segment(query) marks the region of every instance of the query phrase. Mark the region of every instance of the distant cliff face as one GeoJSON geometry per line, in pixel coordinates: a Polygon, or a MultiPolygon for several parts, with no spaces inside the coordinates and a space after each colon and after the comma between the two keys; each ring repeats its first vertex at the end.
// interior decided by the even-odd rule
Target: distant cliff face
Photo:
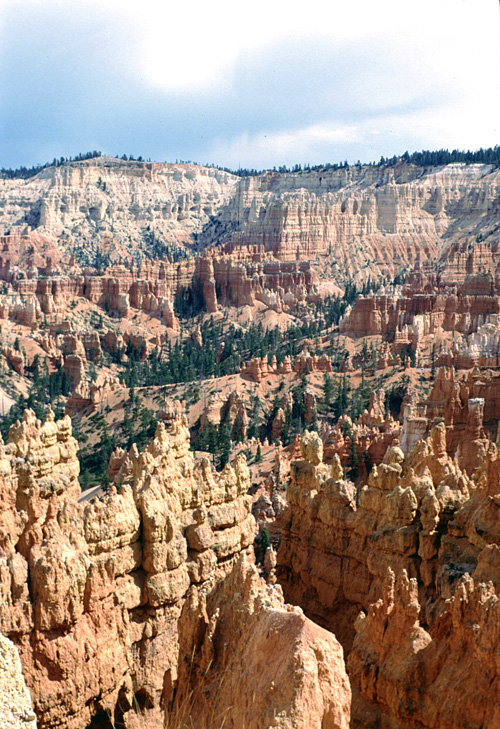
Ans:
{"type": "Polygon", "coordinates": [[[456,164],[427,170],[403,164],[389,168],[365,167],[296,174],[269,174],[243,181],[235,198],[218,213],[219,226],[216,233],[231,245],[261,245],[284,260],[324,257],[337,277],[391,275],[402,269],[415,267],[453,252],[455,257],[478,237],[487,241],[500,222],[500,212],[498,204],[500,172],[489,166],[456,164]]]}
{"type": "Polygon", "coordinates": [[[270,252],[283,261],[320,259],[336,279],[388,275],[439,260],[455,271],[488,263],[497,246],[500,223],[500,171],[490,165],[462,164],[423,168],[403,163],[390,167],[355,167],[296,173],[269,173],[242,179],[220,170],[195,166],[137,162],[100,158],[46,169],[30,180],[0,180],[0,205],[4,229],[28,225],[49,236],[59,236],[68,251],[95,250],[109,236],[124,251],[158,252],[158,243],[202,247],[224,244],[227,253],[254,245],[262,252],[270,252]],[[482,252],[470,264],[470,253],[479,246],[482,252]]]}
{"type": "Polygon", "coordinates": [[[4,232],[15,226],[29,226],[50,237],[62,237],[63,248],[65,240],[69,251],[92,242],[95,249],[99,240],[110,235],[129,253],[134,249],[143,250],[154,248],[155,241],[182,246],[193,243],[195,234],[200,233],[203,226],[231,196],[239,178],[223,171],[196,166],[126,161],[104,157],[47,169],[28,180],[0,180],[0,207],[4,232]]]}

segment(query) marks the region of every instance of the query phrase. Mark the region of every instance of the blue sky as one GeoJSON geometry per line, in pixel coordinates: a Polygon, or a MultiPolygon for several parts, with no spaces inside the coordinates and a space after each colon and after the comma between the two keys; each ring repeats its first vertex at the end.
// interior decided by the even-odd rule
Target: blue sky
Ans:
{"type": "Polygon", "coordinates": [[[300,4],[289,0],[255,0],[242,7],[233,0],[185,3],[155,0],[2,0],[0,14],[0,166],[30,165],[96,148],[111,155],[127,153],[159,161],[191,160],[219,165],[257,167],[358,160],[368,161],[424,148],[476,148],[500,144],[500,52],[499,7],[497,0],[341,0],[309,0],[300,4]]]}

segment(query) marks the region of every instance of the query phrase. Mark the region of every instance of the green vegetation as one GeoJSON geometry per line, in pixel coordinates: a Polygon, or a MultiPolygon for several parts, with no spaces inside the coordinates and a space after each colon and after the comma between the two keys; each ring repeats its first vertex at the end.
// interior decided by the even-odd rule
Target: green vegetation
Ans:
{"type": "MultiPolygon", "coordinates": [[[[439,166],[454,163],[464,163],[469,164],[476,163],[500,165],[500,145],[496,147],[469,151],[455,149],[451,151],[444,149],[432,151],[426,150],[411,153],[407,151],[401,155],[390,158],[381,157],[378,163],[374,162],[363,163],[367,166],[392,166],[401,162],[406,162],[425,167],[439,166]]],[[[291,167],[284,165],[270,169],[238,168],[237,170],[209,163],[202,166],[221,170],[240,177],[256,176],[269,172],[284,174],[289,173],[294,174],[343,169],[351,167],[362,167],[359,159],[353,166],[346,161],[335,163],[329,162],[312,166],[308,164],[296,164],[291,167]]],[[[15,169],[3,167],[0,171],[0,178],[16,178],[27,179],[34,176],[47,167],[58,166],[68,163],[81,161],[102,156],[102,152],[94,150],[90,152],[80,153],[73,157],[54,158],[52,162],[48,162],[30,167],[21,166],[15,169]]],[[[115,158],[127,161],[133,161],[144,162],[143,157],[124,154],[115,158]]],[[[200,165],[189,160],[175,160],[179,164],[187,164],[200,165]]]]}
{"type": "Polygon", "coordinates": [[[44,420],[48,403],[52,405],[57,418],[64,417],[64,402],[70,391],[71,384],[68,376],[64,369],[60,368],[50,374],[46,365],[42,368],[37,354],[30,369],[33,378],[33,382],[27,397],[21,395],[5,416],[0,419],[0,434],[5,441],[8,436],[10,426],[22,417],[24,409],[31,408],[39,419],[44,420]]]}
{"type": "Polygon", "coordinates": [[[227,421],[223,421],[219,426],[215,426],[211,421],[208,421],[205,427],[199,431],[197,436],[192,439],[192,450],[206,451],[212,454],[214,458],[214,462],[219,468],[223,468],[229,460],[232,447],[232,442],[230,425],[227,421]]]}
{"type": "Polygon", "coordinates": [[[0,171],[0,178],[14,179],[15,178],[27,179],[34,176],[47,167],[57,167],[67,163],[83,161],[89,159],[97,158],[102,156],[102,152],[96,150],[83,153],[79,153],[74,157],[64,158],[66,157],[54,158],[52,162],[48,162],[30,167],[21,166],[21,167],[15,169],[9,168],[2,168],[0,171]]]}
{"type": "MultiPolygon", "coordinates": [[[[251,325],[245,329],[232,324],[225,326],[223,322],[214,322],[213,318],[200,324],[203,346],[201,347],[190,338],[172,345],[168,342],[162,357],[156,349],[144,361],[142,349],[129,346],[126,351],[128,362],[121,379],[128,386],[158,386],[200,380],[213,376],[217,378],[239,372],[242,363],[254,357],[271,359],[275,355],[279,367],[285,356],[295,357],[304,338],[314,339],[327,329],[338,324],[348,305],[354,303],[361,292],[370,290],[365,287],[359,290],[354,283],[348,283],[343,297],[329,297],[315,307],[313,320],[306,323],[291,326],[282,333],[279,328],[265,329],[261,323],[251,325]]],[[[194,290],[182,289],[174,300],[174,309],[181,319],[189,321],[200,312],[203,306],[201,292],[195,288],[194,290]]],[[[334,363],[339,369],[348,354],[344,349],[336,349],[333,353],[334,363]]]]}

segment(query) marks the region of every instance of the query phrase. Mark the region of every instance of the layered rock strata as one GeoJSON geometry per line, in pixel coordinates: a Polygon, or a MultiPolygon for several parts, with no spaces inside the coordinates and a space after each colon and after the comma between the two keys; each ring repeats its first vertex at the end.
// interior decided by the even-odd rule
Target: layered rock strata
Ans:
{"type": "Polygon", "coordinates": [[[401,435],[401,448],[408,454],[420,439],[427,436],[435,419],[442,419],[446,428],[446,450],[450,456],[457,457],[461,466],[470,476],[482,462],[490,441],[496,441],[500,411],[500,400],[498,396],[500,381],[498,373],[488,369],[480,371],[476,369],[457,375],[454,368],[440,367],[437,372],[431,391],[425,400],[418,402],[411,395],[403,405],[403,425],[401,435]]]}
{"type": "Polygon", "coordinates": [[[147,250],[157,243],[175,246],[192,245],[195,236],[218,210],[234,193],[233,189],[238,182],[237,177],[221,170],[188,165],[119,160],[107,156],[94,159],[47,168],[28,180],[2,180],[2,199],[4,232],[28,225],[39,233],[52,237],[72,238],[85,244],[88,252],[100,237],[113,236],[121,251],[129,254],[134,250],[147,250]]]}
{"type": "MultiPolygon", "coordinates": [[[[172,306],[174,298],[186,290],[199,292],[207,312],[217,312],[219,304],[238,307],[253,306],[258,302],[278,312],[295,310],[304,303],[314,303],[321,299],[318,288],[318,275],[309,262],[282,262],[264,252],[257,254],[250,250],[240,251],[238,255],[213,249],[198,257],[174,263],[167,259],[153,261],[145,260],[138,266],[132,261],[113,265],[101,270],[67,265],[65,260],[58,269],[47,273],[42,266],[31,272],[29,278],[25,278],[26,268],[8,265],[3,267],[0,258],[0,277],[10,285],[11,291],[5,295],[0,295],[0,318],[9,319],[33,328],[43,317],[62,318],[71,300],[81,297],[123,318],[130,318],[135,310],[154,315],[163,320],[166,326],[175,330],[180,327],[172,306]]],[[[31,244],[29,236],[20,243],[26,248],[31,244]]]]}
{"type": "MultiPolygon", "coordinates": [[[[499,171],[491,165],[461,164],[424,168],[401,162],[395,165],[341,167],[291,173],[272,172],[241,178],[220,170],[188,165],[149,163],[104,157],[45,169],[29,180],[2,180],[3,233],[17,234],[29,227],[53,240],[60,236],[62,249],[73,252],[73,243],[81,244],[80,256],[102,254],[119,260],[138,251],[153,256],[166,245],[173,249],[184,246],[197,250],[214,244],[237,256],[242,249],[261,251],[283,262],[311,261],[324,256],[336,279],[392,277],[400,271],[439,263],[443,279],[457,281],[474,272],[495,274],[499,264],[497,243],[499,171]]],[[[223,257],[221,264],[226,271],[234,271],[234,263],[223,257]]],[[[207,278],[206,295],[213,298],[213,288],[207,278]]]]}
{"type": "Polygon", "coordinates": [[[464,276],[468,271],[484,269],[487,264],[498,265],[495,229],[498,219],[497,201],[500,175],[493,166],[456,164],[424,169],[402,162],[393,166],[329,169],[291,174],[268,173],[242,180],[234,197],[221,210],[205,232],[206,241],[224,241],[227,247],[236,250],[241,245],[262,246],[282,260],[311,260],[319,255],[331,257],[335,262],[332,272],[340,277],[393,275],[402,269],[418,268],[441,258],[444,266],[450,257],[449,274],[464,276]],[[473,259],[468,249],[473,240],[475,249],[473,259]],[[486,241],[480,245],[473,239],[477,237],[486,241]]]}

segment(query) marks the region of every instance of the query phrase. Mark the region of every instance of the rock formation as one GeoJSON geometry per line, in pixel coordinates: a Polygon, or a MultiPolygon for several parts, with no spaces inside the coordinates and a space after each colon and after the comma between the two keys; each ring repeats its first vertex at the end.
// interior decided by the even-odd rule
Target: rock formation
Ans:
{"type": "Polygon", "coordinates": [[[385,726],[395,729],[450,728],[460,726],[495,728],[499,723],[497,687],[498,669],[495,660],[498,641],[498,608],[500,536],[498,517],[500,461],[497,446],[490,441],[485,447],[481,420],[482,400],[470,403],[469,441],[484,449],[471,479],[447,453],[445,422],[436,422],[426,440],[419,441],[406,458],[399,447],[389,448],[382,463],[372,469],[367,485],[357,492],[354,484],[344,480],[338,455],[330,467],[323,463],[321,439],[313,432],[303,439],[302,459],[292,464],[291,483],[287,491],[288,506],[282,518],[283,539],[278,554],[278,577],[287,599],[301,605],[309,616],[335,632],[349,652],[348,666],[353,692],[353,728],[385,726]],[[453,694],[459,684],[460,696],[453,694]]]}
{"type": "Polygon", "coordinates": [[[382,598],[370,607],[367,616],[361,615],[356,624],[357,633],[349,660],[350,677],[357,690],[354,696],[356,713],[351,726],[355,729],[370,726],[389,725],[395,729],[420,729],[425,726],[431,729],[451,729],[461,726],[495,729],[500,723],[498,672],[494,657],[498,650],[499,638],[499,601],[492,584],[479,583],[467,575],[461,578],[434,631],[430,633],[419,625],[418,585],[415,579],[409,580],[404,570],[396,581],[393,573],[389,570],[382,598]]]}
{"type": "MultiPolygon", "coordinates": [[[[287,491],[288,507],[282,517],[283,538],[278,557],[285,594],[288,600],[303,606],[307,613],[332,630],[348,647],[352,638],[353,611],[361,607],[367,609],[370,603],[380,595],[381,581],[388,566],[395,570],[407,569],[410,576],[417,576],[428,587],[434,582],[437,570],[436,527],[448,521],[450,514],[469,498],[470,481],[446,455],[445,426],[441,424],[434,427],[429,439],[418,444],[405,463],[403,452],[397,447],[389,448],[382,464],[372,468],[367,485],[357,492],[354,485],[344,480],[340,459],[336,455],[332,467],[322,463],[322,445],[318,436],[314,434],[315,452],[309,447],[303,450],[305,460],[292,464],[291,481],[287,491]]],[[[430,590],[429,601],[436,595],[430,590]]]]}
{"type": "Polygon", "coordinates": [[[103,157],[44,169],[32,179],[3,181],[4,227],[3,259],[0,274],[15,266],[15,248],[30,227],[38,244],[30,247],[22,259],[36,267],[40,250],[51,262],[43,264],[46,272],[55,271],[60,263],[53,251],[58,236],[64,252],[78,242],[81,261],[87,265],[98,256],[121,262],[137,250],[153,256],[164,249],[172,254],[184,247],[200,249],[216,245],[224,253],[213,267],[214,275],[204,276],[203,292],[210,311],[216,311],[219,285],[223,299],[248,303],[255,297],[268,297],[266,289],[279,292],[271,306],[286,304],[287,286],[302,286],[302,298],[308,294],[308,263],[319,257],[338,262],[330,270],[339,281],[357,275],[365,279],[392,276],[404,268],[425,269],[426,264],[440,261],[443,279],[460,281],[472,272],[495,279],[498,257],[494,233],[498,218],[499,172],[490,165],[460,164],[423,168],[402,162],[392,166],[365,166],[286,173],[269,172],[261,175],[239,178],[221,170],[188,165],[149,163],[103,157]],[[238,259],[242,251],[248,264],[255,257],[252,275],[238,259]],[[261,274],[268,280],[267,288],[257,283],[261,274]],[[45,235],[50,242],[42,246],[36,238],[45,235]],[[268,264],[259,262],[270,256],[275,260],[268,264]],[[290,268],[280,268],[280,262],[290,264],[290,268]]]}
{"type": "Polygon", "coordinates": [[[425,401],[417,402],[413,396],[404,404],[403,425],[401,436],[401,445],[405,453],[409,453],[419,439],[427,436],[435,419],[442,419],[446,427],[446,450],[449,455],[457,458],[461,466],[470,476],[483,460],[490,440],[496,440],[500,409],[498,397],[499,378],[497,373],[491,370],[472,370],[457,376],[453,368],[438,368],[432,389],[425,401]]]}
{"type": "Polygon", "coordinates": [[[203,226],[231,196],[239,178],[224,171],[190,165],[165,164],[118,160],[110,157],[94,159],[46,168],[25,183],[20,180],[7,180],[2,190],[6,202],[5,231],[28,225],[39,233],[54,238],[65,234],[83,243],[81,255],[95,251],[96,231],[102,240],[113,239],[118,260],[133,250],[147,250],[156,243],[169,244],[174,248],[192,243],[192,236],[202,230],[203,226]]]}
{"type": "Polygon", "coordinates": [[[350,685],[343,667],[342,649],[332,635],[306,619],[300,608],[285,605],[279,586],[264,588],[255,568],[241,559],[228,577],[209,593],[193,592],[179,623],[181,635],[187,634],[186,654],[195,658],[181,665],[179,686],[172,712],[175,727],[188,719],[199,729],[213,729],[222,725],[239,729],[250,726],[260,729],[345,729],[349,727],[350,704],[350,685]]]}
{"type": "Polygon", "coordinates": [[[275,356],[269,364],[267,357],[261,358],[256,357],[241,365],[240,374],[247,377],[258,384],[268,375],[287,374],[293,371],[298,375],[317,372],[332,372],[332,364],[330,358],[326,355],[317,356],[311,355],[305,346],[301,353],[296,357],[293,369],[289,355],[285,357],[282,363],[278,367],[275,356]]]}
{"type": "Polygon", "coordinates": [[[228,712],[234,727],[242,726],[242,716],[260,727],[310,726],[348,728],[350,693],[340,649],[334,637],[312,625],[298,610],[285,606],[277,588],[267,588],[247,561],[255,530],[248,490],[250,483],[245,459],[240,456],[215,477],[207,461],[195,462],[189,448],[189,434],[184,420],[172,413],[159,422],[154,440],[144,451],[116,452],[112,461],[113,484],[104,498],[80,503],[79,466],[69,418],[56,422],[50,408],[43,426],[30,410],[12,427],[7,445],[0,445],[0,575],[0,630],[17,644],[40,727],[86,728],[108,722],[124,726],[163,727],[167,717],[180,714],[190,682],[199,681],[200,694],[190,707],[191,716],[205,717],[199,727],[213,728],[212,719],[228,712]],[[260,670],[261,657],[271,647],[283,656],[272,670],[260,670]],[[185,657],[193,656],[192,647],[201,648],[187,681],[185,657]],[[290,675],[286,650],[303,669],[290,675]],[[246,635],[258,636],[253,649],[245,653],[246,635]],[[227,669],[228,683],[222,688],[218,677],[227,669]],[[256,672],[254,689],[245,668],[256,672]],[[290,646],[283,641],[284,634],[294,639],[290,646]],[[206,714],[205,701],[217,713],[206,714]]]}
{"type": "Polygon", "coordinates": [[[441,256],[445,262],[450,259],[448,269],[451,276],[498,265],[493,220],[497,221],[498,211],[495,206],[498,195],[499,173],[492,166],[458,164],[424,169],[403,162],[391,167],[356,167],[318,170],[292,174],[267,173],[262,176],[243,178],[236,193],[204,232],[207,242],[224,238],[226,247],[237,250],[240,245],[262,247],[284,261],[311,260],[317,256],[329,256],[338,262],[336,272],[341,277],[393,275],[402,269],[423,266],[441,256]],[[472,257],[468,250],[471,234],[484,237],[485,242],[474,246],[472,257]]]}
{"type": "Polygon", "coordinates": [[[21,664],[17,650],[12,642],[0,634],[0,725],[5,729],[36,729],[36,718],[32,708],[31,699],[23,677],[21,664]]]}

